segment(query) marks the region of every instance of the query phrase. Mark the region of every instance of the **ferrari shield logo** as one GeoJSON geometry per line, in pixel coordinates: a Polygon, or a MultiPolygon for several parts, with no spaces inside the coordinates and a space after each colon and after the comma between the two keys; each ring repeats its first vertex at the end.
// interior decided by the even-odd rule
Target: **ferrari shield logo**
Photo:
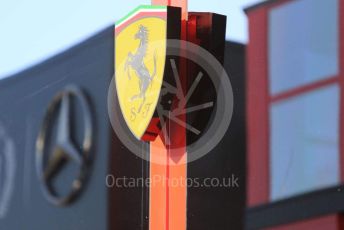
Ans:
{"type": "Polygon", "coordinates": [[[115,31],[115,78],[117,95],[123,116],[130,130],[137,139],[141,140],[150,124],[154,115],[158,101],[163,81],[165,64],[167,32],[167,7],[153,6],[140,6],[123,19],[116,24],[115,31]]]}

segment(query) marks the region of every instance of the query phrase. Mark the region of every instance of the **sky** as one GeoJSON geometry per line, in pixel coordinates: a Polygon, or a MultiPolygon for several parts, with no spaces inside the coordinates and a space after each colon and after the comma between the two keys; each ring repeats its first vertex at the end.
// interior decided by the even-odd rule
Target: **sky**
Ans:
{"type": "MultiPolygon", "coordinates": [[[[10,76],[45,60],[85,40],[115,22],[137,6],[143,4],[150,4],[150,0],[128,0],[124,1],[114,0],[61,0],[57,1],[37,0],[13,0],[9,1],[1,0],[0,3],[0,79],[10,76]]],[[[201,0],[189,0],[189,11],[213,12],[227,15],[227,40],[247,43],[247,20],[242,9],[263,0],[213,0],[209,1],[201,0]]]]}

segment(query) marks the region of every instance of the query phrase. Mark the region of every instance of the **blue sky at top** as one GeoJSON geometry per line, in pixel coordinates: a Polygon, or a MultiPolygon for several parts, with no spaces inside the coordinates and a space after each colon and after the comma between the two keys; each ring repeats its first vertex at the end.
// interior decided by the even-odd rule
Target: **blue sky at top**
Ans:
{"type": "MultiPolygon", "coordinates": [[[[61,0],[57,1],[37,0],[16,0],[6,1],[2,0],[0,3],[0,79],[20,71],[44,60],[86,39],[105,27],[115,22],[136,6],[142,4],[150,4],[150,1],[144,0],[128,0],[124,1],[114,0],[61,0]]],[[[210,1],[200,0],[189,0],[189,10],[196,11],[205,11],[214,12],[227,15],[227,39],[247,43],[247,21],[242,9],[247,6],[262,1],[260,0],[214,0],[210,1]]]]}

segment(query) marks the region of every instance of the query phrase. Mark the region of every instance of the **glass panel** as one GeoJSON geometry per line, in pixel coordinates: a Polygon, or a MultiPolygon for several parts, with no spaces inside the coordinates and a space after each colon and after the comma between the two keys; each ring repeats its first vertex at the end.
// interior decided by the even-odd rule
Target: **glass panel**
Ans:
{"type": "Polygon", "coordinates": [[[269,62],[270,90],[271,94],[274,94],[297,87],[338,74],[338,4],[337,0],[297,0],[273,9],[269,14],[269,62]]]}
{"type": "Polygon", "coordinates": [[[270,172],[271,174],[270,197],[272,201],[302,193],[337,184],[339,181],[339,152],[338,148],[339,116],[339,87],[336,85],[321,89],[302,95],[280,103],[272,105],[270,112],[271,117],[270,130],[271,139],[270,144],[270,172]]]}

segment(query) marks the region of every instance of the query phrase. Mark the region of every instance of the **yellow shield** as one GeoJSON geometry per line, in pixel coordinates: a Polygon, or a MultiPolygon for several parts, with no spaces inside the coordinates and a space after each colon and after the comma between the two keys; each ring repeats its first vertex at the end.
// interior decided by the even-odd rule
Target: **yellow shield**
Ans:
{"type": "Polygon", "coordinates": [[[167,7],[153,6],[140,6],[123,19],[116,23],[115,32],[115,78],[117,95],[123,116],[130,130],[137,139],[142,140],[152,120],[158,102],[163,80],[166,55],[167,23],[167,7]]]}

